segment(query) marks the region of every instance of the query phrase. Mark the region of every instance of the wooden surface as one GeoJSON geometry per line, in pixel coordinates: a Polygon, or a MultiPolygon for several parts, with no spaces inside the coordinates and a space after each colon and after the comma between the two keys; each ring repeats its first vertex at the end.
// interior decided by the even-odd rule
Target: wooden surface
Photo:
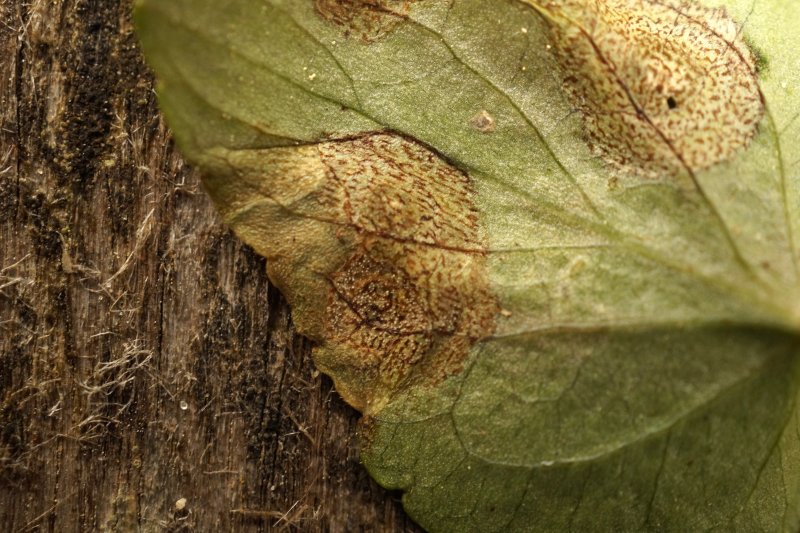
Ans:
{"type": "Polygon", "coordinates": [[[309,357],[310,344],[295,334],[285,301],[266,279],[264,261],[242,245],[220,223],[194,172],[183,164],[157,111],[151,75],[143,65],[130,21],[130,0],[0,0],[0,531],[412,531],[396,496],[379,488],[359,465],[355,437],[358,415],[339,400],[328,379],[315,373],[309,357]]]}

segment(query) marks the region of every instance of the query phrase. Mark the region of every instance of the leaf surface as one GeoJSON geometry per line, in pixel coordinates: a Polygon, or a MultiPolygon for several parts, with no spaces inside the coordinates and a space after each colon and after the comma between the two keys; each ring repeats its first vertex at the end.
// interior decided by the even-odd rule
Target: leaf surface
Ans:
{"type": "Polygon", "coordinates": [[[291,302],[298,329],[318,342],[314,358],[349,402],[364,412],[362,459],[379,483],[403,490],[408,513],[431,531],[586,530],[793,530],[800,522],[800,449],[797,402],[800,313],[800,121],[799,4],[775,0],[688,3],[648,0],[535,2],[523,0],[139,0],[136,20],[146,53],[158,76],[161,104],[184,154],[203,170],[206,187],[237,234],[269,259],[269,273],[291,302]]]}

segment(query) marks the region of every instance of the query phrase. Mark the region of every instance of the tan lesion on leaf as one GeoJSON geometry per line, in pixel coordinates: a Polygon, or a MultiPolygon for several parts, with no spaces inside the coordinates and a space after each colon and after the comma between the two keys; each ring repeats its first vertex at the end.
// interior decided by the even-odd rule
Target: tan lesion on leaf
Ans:
{"type": "Polygon", "coordinates": [[[347,37],[351,37],[370,42],[380,39],[392,31],[407,18],[412,4],[416,0],[313,0],[317,12],[323,19],[341,28],[347,37]]]}
{"type": "Polygon", "coordinates": [[[209,177],[207,184],[227,219],[241,237],[269,259],[270,274],[293,305],[295,319],[301,331],[320,342],[315,355],[318,366],[333,376],[340,393],[353,405],[366,412],[376,412],[394,392],[412,384],[432,384],[460,371],[473,343],[492,334],[499,307],[489,285],[486,262],[486,248],[473,198],[474,194],[469,177],[427,146],[398,134],[379,132],[305,146],[218,154],[225,162],[218,175],[235,172],[235,179],[209,177]]]}
{"type": "Polygon", "coordinates": [[[601,2],[581,0],[540,1],[521,0],[537,9],[549,23],[554,50],[563,70],[565,87],[574,106],[582,112],[589,139],[595,150],[611,163],[648,177],[693,173],[722,162],[748,146],[755,135],[764,112],[764,104],[757,77],[756,60],[742,36],[742,28],[722,9],[714,9],[681,0],[609,0],[601,2]]]}

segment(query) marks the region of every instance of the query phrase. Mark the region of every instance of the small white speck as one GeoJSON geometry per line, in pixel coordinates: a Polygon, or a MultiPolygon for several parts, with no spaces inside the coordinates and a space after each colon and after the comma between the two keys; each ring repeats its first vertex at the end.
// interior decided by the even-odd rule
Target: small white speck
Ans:
{"type": "Polygon", "coordinates": [[[317,74],[315,73],[313,73],[308,76],[309,81],[314,81],[317,76],[317,74]]]}
{"type": "Polygon", "coordinates": [[[521,30],[521,31],[523,34],[527,34],[528,33],[528,29],[526,27],[522,27],[521,30]]]}
{"type": "Polygon", "coordinates": [[[177,511],[181,511],[185,508],[187,503],[187,499],[185,498],[179,498],[175,503],[175,508],[177,511]]]}
{"type": "Polygon", "coordinates": [[[181,400],[180,405],[180,409],[185,411],[186,410],[189,408],[188,404],[185,400],[181,400]]]}

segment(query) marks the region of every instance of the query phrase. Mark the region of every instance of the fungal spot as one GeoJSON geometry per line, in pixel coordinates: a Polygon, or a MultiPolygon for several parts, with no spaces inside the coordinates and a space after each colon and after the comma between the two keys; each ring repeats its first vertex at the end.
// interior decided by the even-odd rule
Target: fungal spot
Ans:
{"type": "MultiPolygon", "coordinates": [[[[489,288],[485,260],[485,247],[480,235],[470,180],[465,174],[419,143],[397,135],[375,134],[346,145],[320,144],[320,155],[337,187],[329,202],[348,214],[348,223],[361,229],[362,235],[347,261],[330,276],[327,336],[349,348],[355,366],[379,376],[381,390],[391,390],[409,382],[435,382],[460,370],[471,344],[492,333],[499,308],[489,288]]],[[[381,404],[380,399],[371,398],[372,407],[381,404]]]]}
{"type": "Polygon", "coordinates": [[[341,28],[345,36],[359,39],[368,42],[376,41],[388,34],[407,19],[410,8],[414,0],[314,0],[317,12],[327,21],[341,28]]]}
{"type": "Polygon", "coordinates": [[[485,248],[470,177],[426,146],[402,135],[381,132],[307,146],[233,152],[219,150],[226,169],[237,168],[237,179],[209,180],[208,188],[226,210],[226,220],[246,242],[268,258],[271,278],[284,292],[293,308],[295,321],[300,331],[321,343],[314,353],[318,367],[333,376],[338,390],[348,402],[367,413],[377,411],[397,391],[413,384],[433,384],[461,370],[472,344],[493,333],[499,306],[489,284],[485,248]]]}
{"type": "Polygon", "coordinates": [[[722,9],[712,9],[692,2],[676,0],[608,0],[601,2],[574,0],[546,1],[522,0],[540,13],[550,26],[553,47],[563,71],[566,91],[574,106],[582,112],[589,141],[595,150],[611,163],[647,177],[693,173],[722,162],[748,146],[765,111],[757,77],[757,59],[742,37],[742,28],[722,9]]]}
{"type": "Polygon", "coordinates": [[[677,108],[677,103],[674,98],[674,97],[671,96],[667,98],[667,102],[668,108],[672,110],[677,108]]]}
{"type": "Polygon", "coordinates": [[[496,125],[494,117],[486,110],[482,110],[470,120],[470,123],[474,128],[483,133],[491,133],[495,131],[496,125]]]}

